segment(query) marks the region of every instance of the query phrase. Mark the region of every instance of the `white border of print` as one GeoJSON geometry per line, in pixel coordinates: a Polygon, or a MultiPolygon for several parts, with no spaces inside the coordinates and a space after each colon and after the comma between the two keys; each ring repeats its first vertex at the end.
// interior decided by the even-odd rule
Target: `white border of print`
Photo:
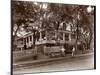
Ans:
{"type": "Polygon", "coordinates": [[[87,5],[95,5],[95,0],[18,0],[21,1],[33,1],[46,2],[59,3],[63,3],[74,4],[87,5]]]}

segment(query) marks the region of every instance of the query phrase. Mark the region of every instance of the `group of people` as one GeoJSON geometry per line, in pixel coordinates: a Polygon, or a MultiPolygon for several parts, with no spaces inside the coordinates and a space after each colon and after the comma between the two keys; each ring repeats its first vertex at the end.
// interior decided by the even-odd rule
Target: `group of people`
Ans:
{"type": "MultiPolygon", "coordinates": [[[[65,56],[65,50],[63,46],[61,50],[63,55],[65,56]]],[[[73,47],[72,52],[72,56],[74,56],[75,52],[75,47],[73,47]]]]}

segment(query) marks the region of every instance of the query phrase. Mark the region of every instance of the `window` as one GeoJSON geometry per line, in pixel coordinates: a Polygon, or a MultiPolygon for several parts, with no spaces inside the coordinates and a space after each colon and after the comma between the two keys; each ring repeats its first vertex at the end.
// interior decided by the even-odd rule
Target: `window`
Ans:
{"type": "Polygon", "coordinates": [[[68,42],[69,38],[69,34],[65,34],[65,40],[67,40],[68,42]]]}

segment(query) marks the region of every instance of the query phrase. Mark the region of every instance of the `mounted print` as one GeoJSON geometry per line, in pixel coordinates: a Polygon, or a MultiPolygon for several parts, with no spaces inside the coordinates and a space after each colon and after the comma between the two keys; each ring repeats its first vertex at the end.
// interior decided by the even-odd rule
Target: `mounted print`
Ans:
{"type": "Polygon", "coordinates": [[[22,1],[12,0],[11,3],[11,25],[12,31],[11,29],[12,37],[12,56],[11,54],[12,62],[12,73],[15,74],[24,74],[48,72],[69,71],[80,70],[95,69],[96,65],[95,61],[96,63],[95,52],[96,54],[95,45],[95,6],[89,5],[66,4],[56,3],[41,2],[31,1],[22,1]]]}

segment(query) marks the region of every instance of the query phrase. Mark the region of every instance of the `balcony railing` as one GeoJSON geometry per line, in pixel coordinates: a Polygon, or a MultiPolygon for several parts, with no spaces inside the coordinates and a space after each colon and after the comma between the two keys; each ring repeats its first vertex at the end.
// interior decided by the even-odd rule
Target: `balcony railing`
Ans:
{"type": "Polygon", "coordinates": [[[54,44],[58,43],[63,44],[67,43],[70,44],[75,44],[76,39],[75,41],[75,39],[71,39],[71,40],[66,41],[68,40],[56,40],[58,41],[54,40],[46,40],[36,41],[36,45],[44,44],[48,44],[46,43],[50,44],[54,44]]]}

